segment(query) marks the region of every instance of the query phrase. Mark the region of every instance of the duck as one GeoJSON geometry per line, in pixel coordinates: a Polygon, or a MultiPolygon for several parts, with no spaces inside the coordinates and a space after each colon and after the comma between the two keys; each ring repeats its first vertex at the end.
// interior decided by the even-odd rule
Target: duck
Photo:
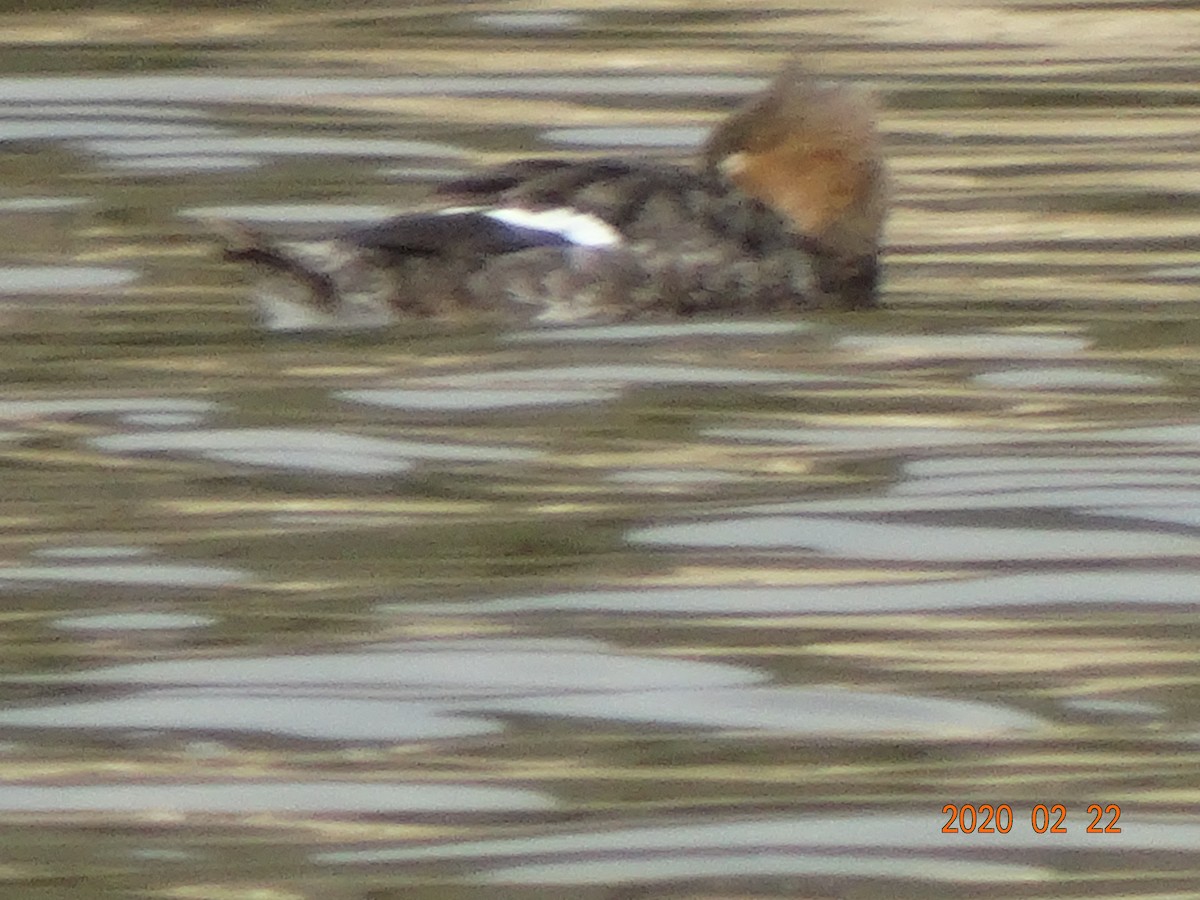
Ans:
{"type": "Polygon", "coordinates": [[[822,80],[789,63],[763,91],[745,101],[713,129],[693,161],[673,162],[658,158],[521,158],[455,178],[436,187],[427,203],[382,221],[312,240],[284,240],[237,221],[216,222],[226,260],[249,265],[258,273],[251,292],[260,322],[269,332],[383,328],[408,318],[460,321],[488,317],[535,326],[771,314],[790,311],[869,309],[878,305],[882,232],[887,212],[887,177],[874,105],[869,94],[848,85],[822,80]]]}

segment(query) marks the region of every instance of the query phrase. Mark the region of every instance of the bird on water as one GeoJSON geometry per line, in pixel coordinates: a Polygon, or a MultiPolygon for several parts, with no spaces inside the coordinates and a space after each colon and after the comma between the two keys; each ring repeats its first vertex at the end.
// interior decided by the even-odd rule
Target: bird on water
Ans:
{"type": "Polygon", "coordinates": [[[550,324],[763,314],[791,310],[865,309],[877,305],[881,233],[887,209],[887,181],[872,102],[856,88],[822,81],[788,65],[773,82],[714,128],[694,162],[684,164],[638,158],[521,159],[441,184],[425,207],[317,240],[281,240],[236,222],[218,222],[226,259],[252,264],[258,275],[252,294],[262,324],[271,331],[381,328],[407,317],[461,320],[490,316],[509,321],[550,324]]]}

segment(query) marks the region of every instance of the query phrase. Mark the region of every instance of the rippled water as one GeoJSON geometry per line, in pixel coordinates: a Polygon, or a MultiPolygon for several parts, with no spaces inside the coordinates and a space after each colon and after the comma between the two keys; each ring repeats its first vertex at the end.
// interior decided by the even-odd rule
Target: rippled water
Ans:
{"type": "Polygon", "coordinates": [[[259,11],[89,9],[85,14],[5,14],[0,63],[0,370],[0,582],[5,650],[0,696],[0,895],[19,897],[282,898],[1188,896],[1199,842],[1200,412],[1196,375],[1200,169],[1195,54],[1200,15],[1186,4],[859,4],[828,6],[400,6],[344,12],[294,2],[259,11]],[[299,230],[369,220],[417,199],[438,179],[523,152],[685,154],[791,51],[830,75],[877,85],[896,187],[882,312],[845,316],[502,332],[411,324],[377,335],[281,340],[254,331],[240,274],[219,263],[202,223],[220,214],[299,230]],[[945,832],[952,809],[1009,806],[1008,833],[945,832]],[[1037,807],[1059,804],[1065,833],[1040,833],[1037,807]]]}

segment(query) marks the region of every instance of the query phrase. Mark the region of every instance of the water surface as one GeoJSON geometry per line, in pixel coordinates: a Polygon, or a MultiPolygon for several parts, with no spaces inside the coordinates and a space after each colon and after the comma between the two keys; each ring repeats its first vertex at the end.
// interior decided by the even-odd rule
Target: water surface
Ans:
{"type": "Polygon", "coordinates": [[[1195,695],[1200,556],[1200,418],[1196,374],[1200,170],[1194,40],[1200,14],[1184,6],[1040,4],[623,7],[387,6],[343,11],[295,0],[260,10],[156,10],[152,5],[4,14],[0,79],[0,368],[0,577],[6,664],[0,680],[0,827],[6,888],[20,897],[409,897],[1182,896],[1193,889],[1200,705],[1195,695]],[[867,314],[529,331],[405,324],[383,334],[280,339],[255,332],[240,275],[220,263],[203,224],[213,215],[308,231],[369,220],[418,200],[436,180],[523,153],[687,155],[714,122],[794,52],[820,72],[877,88],[895,184],[883,311],[867,314]],[[945,806],[1009,804],[1009,833],[945,832],[945,806]],[[1064,834],[1038,833],[1037,807],[1063,806],[1064,834]]]}

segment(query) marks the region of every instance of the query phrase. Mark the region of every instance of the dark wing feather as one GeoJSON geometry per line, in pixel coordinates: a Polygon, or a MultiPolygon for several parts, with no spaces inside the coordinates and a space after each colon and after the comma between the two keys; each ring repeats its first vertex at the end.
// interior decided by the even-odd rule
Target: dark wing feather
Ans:
{"type": "Polygon", "coordinates": [[[468,176],[443,183],[436,188],[435,195],[464,202],[487,205],[495,203],[509,191],[527,182],[574,164],[570,160],[552,159],[526,159],[491,167],[468,176]]]}
{"type": "Polygon", "coordinates": [[[660,160],[600,158],[587,160],[528,160],[500,166],[443,186],[439,192],[468,202],[536,208],[569,207],[598,217],[632,240],[671,241],[673,236],[702,234],[741,247],[748,256],[761,258],[800,251],[810,254],[821,271],[821,282],[828,290],[846,292],[852,306],[866,305],[862,297],[870,297],[877,274],[872,258],[846,260],[832,253],[815,238],[793,231],[781,214],[736,188],[719,171],[689,167],[660,160]]]}
{"type": "Polygon", "coordinates": [[[657,196],[682,207],[712,190],[699,173],[680,166],[655,162],[599,159],[582,161],[556,160],[521,160],[440,185],[436,195],[477,209],[407,214],[341,235],[343,239],[362,247],[395,256],[437,256],[464,259],[489,257],[537,247],[562,246],[571,243],[556,232],[510,224],[485,215],[489,208],[518,208],[534,210],[568,208],[596,216],[621,232],[633,228],[657,196]]]}
{"type": "Polygon", "coordinates": [[[489,217],[484,211],[465,210],[446,212],[405,214],[368,227],[353,230],[341,235],[341,239],[364,248],[396,256],[433,256],[465,259],[510,253],[536,247],[561,246],[570,242],[556,232],[518,226],[489,217]]]}
{"type": "Polygon", "coordinates": [[[439,195],[464,203],[532,208],[568,207],[596,216],[621,231],[635,227],[639,219],[656,199],[680,205],[682,209],[691,209],[703,216],[704,199],[724,191],[709,175],[684,166],[653,160],[623,160],[612,157],[586,160],[525,160],[488,169],[478,174],[444,184],[438,190],[439,195]]]}

